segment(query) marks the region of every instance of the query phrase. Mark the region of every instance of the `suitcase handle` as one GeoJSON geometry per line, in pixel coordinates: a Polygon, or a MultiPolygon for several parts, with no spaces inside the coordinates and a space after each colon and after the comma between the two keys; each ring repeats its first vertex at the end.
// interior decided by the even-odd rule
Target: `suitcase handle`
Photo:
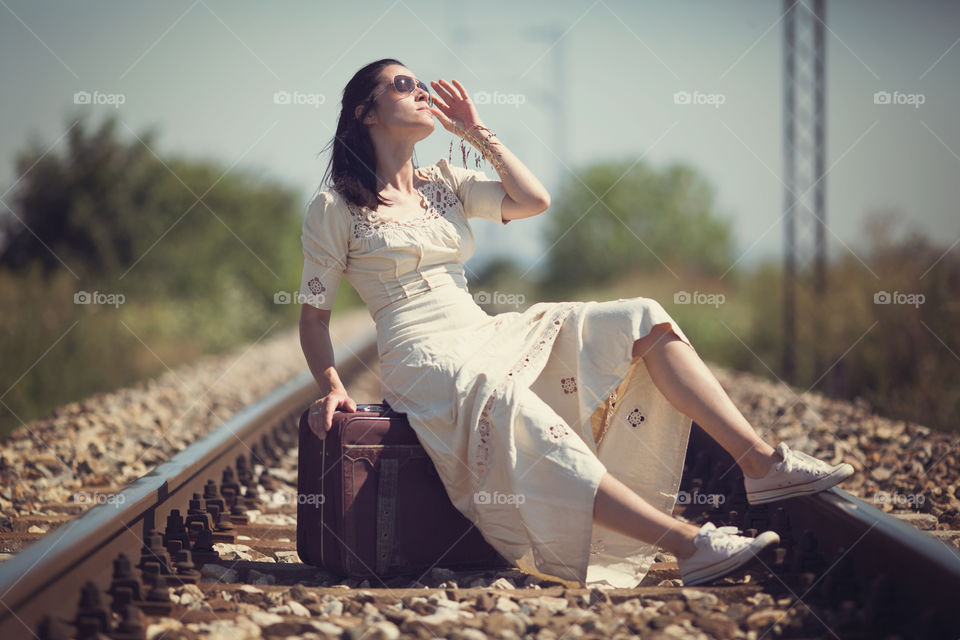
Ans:
{"type": "Polygon", "coordinates": [[[386,415],[403,415],[394,410],[384,398],[381,403],[369,403],[357,404],[356,412],[369,412],[378,413],[386,415]]]}
{"type": "Polygon", "coordinates": [[[381,413],[385,408],[382,404],[372,403],[370,404],[357,404],[356,412],[368,412],[381,413]]]}

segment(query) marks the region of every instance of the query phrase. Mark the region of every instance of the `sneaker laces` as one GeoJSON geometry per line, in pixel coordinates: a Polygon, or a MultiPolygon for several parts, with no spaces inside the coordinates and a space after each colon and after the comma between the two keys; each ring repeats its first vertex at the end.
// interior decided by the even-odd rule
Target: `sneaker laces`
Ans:
{"type": "Polygon", "coordinates": [[[729,552],[738,551],[742,544],[742,540],[737,537],[737,534],[741,533],[741,529],[736,526],[725,526],[717,527],[711,523],[706,523],[696,537],[695,544],[701,541],[709,545],[712,549],[722,552],[729,552]]]}
{"type": "Polygon", "coordinates": [[[799,471],[815,474],[822,473],[825,469],[826,465],[821,461],[815,458],[799,452],[790,450],[786,443],[781,443],[776,449],[783,455],[784,459],[778,463],[780,469],[789,472],[799,471]]]}

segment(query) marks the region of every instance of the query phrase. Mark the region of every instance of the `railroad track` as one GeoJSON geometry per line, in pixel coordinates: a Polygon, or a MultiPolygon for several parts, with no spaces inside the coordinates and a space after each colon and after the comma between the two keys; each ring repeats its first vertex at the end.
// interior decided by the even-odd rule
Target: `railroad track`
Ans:
{"type": "MultiPolygon", "coordinates": [[[[743,571],[707,587],[682,589],[674,559],[663,553],[637,589],[571,589],[510,570],[454,572],[439,566],[423,575],[380,581],[348,579],[299,563],[295,551],[297,421],[303,410],[316,397],[316,384],[307,372],[245,409],[139,480],[73,519],[54,517],[56,528],[0,565],[0,638],[94,637],[98,632],[116,638],[158,637],[164,631],[191,637],[214,633],[238,637],[285,636],[311,632],[323,637],[391,638],[448,636],[470,638],[515,634],[519,638],[677,636],[678,630],[705,637],[821,637],[957,638],[960,621],[954,603],[960,590],[960,556],[938,540],[840,490],[753,507],[746,504],[742,478],[731,458],[696,426],[692,434],[682,484],[684,499],[677,512],[693,523],[706,519],[747,529],[776,529],[783,541],[743,571]]],[[[356,399],[358,387],[377,395],[375,341],[367,330],[336,351],[339,372],[356,399]]]]}

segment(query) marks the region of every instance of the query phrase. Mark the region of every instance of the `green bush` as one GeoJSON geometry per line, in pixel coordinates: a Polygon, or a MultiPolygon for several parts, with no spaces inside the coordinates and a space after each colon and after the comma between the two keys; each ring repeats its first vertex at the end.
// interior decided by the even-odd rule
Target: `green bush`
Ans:
{"type": "MultiPolygon", "coordinates": [[[[65,152],[45,152],[50,143],[34,140],[16,158],[20,181],[9,201],[16,216],[2,216],[4,245],[0,249],[0,347],[4,360],[0,381],[4,393],[0,407],[0,435],[62,404],[162,373],[169,367],[260,339],[271,326],[276,330],[296,324],[300,304],[274,304],[275,293],[298,291],[302,264],[300,232],[306,205],[292,188],[247,171],[174,156],[155,157],[155,134],[150,130],[124,141],[117,134],[117,121],[113,117],[91,132],[84,121],[73,123],[65,152]],[[82,291],[124,296],[121,305],[74,304],[74,294],[82,291]]],[[[346,285],[343,305],[356,301],[346,285]]]]}
{"type": "Polygon", "coordinates": [[[690,167],[678,163],[658,172],[644,163],[631,161],[597,163],[580,171],[567,181],[547,213],[546,244],[551,247],[544,287],[555,293],[574,288],[599,285],[628,272],[658,273],[665,269],[705,275],[721,273],[734,261],[730,222],[715,211],[713,188],[690,167]]]}

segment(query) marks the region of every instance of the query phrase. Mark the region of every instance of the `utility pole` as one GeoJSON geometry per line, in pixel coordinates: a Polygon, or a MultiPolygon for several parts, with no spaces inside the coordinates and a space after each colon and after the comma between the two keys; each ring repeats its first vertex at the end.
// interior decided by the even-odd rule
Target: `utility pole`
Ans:
{"type": "Polygon", "coordinates": [[[555,26],[537,26],[526,29],[532,39],[541,39],[550,46],[549,58],[551,65],[551,83],[547,86],[538,88],[537,95],[543,105],[552,113],[552,148],[555,155],[557,168],[556,173],[558,179],[562,180],[569,165],[568,145],[567,140],[569,133],[567,125],[568,119],[567,113],[570,96],[563,93],[566,84],[566,51],[562,29],[555,26]]]}
{"type": "MultiPolygon", "coordinates": [[[[798,313],[797,292],[808,279],[812,262],[812,294],[800,312],[816,337],[824,334],[825,320],[819,312],[825,299],[827,286],[825,235],[825,128],[826,122],[825,99],[825,0],[812,0],[812,9],[794,0],[784,0],[783,75],[784,102],[783,107],[784,127],[783,134],[784,192],[783,198],[784,246],[781,375],[792,384],[797,378],[796,345],[797,339],[796,320],[798,313]],[[812,247],[809,231],[813,228],[812,247]]],[[[824,369],[824,357],[820,340],[813,339],[815,372],[824,369]]]]}

